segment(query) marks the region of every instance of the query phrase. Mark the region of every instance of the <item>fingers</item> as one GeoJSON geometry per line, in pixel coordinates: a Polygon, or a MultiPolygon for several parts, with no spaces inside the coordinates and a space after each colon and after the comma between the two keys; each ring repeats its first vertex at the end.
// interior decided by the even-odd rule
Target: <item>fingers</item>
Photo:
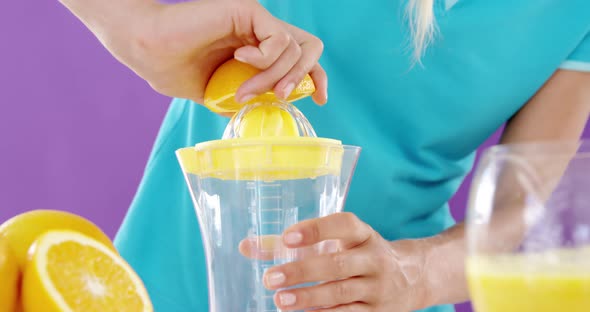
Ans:
{"type": "Polygon", "coordinates": [[[334,307],[364,301],[371,297],[371,287],[367,285],[368,281],[363,278],[354,278],[344,280],[320,284],[315,286],[293,289],[279,292],[275,295],[275,302],[280,309],[287,310],[300,310],[321,307],[334,307]]]}
{"type": "Polygon", "coordinates": [[[302,261],[291,262],[286,264],[270,268],[264,273],[264,282],[266,287],[272,290],[307,283],[321,281],[330,281],[359,276],[375,271],[375,264],[366,254],[357,250],[349,250],[340,253],[328,254],[307,258],[302,261]]]}
{"type": "Polygon", "coordinates": [[[263,236],[248,238],[241,241],[239,245],[239,250],[242,255],[248,258],[262,260],[273,260],[275,257],[276,250],[283,250],[285,249],[279,235],[266,235],[268,236],[263,236]]]}
{"type": "Polygon", "coordinates": [[[281,21],[272,16],[267,10],[257,5],[255,10],[251,12],[250,21],[239,36],[246,39],[245,46],[234,51],[234,57],[239,60],[246,62],[260,69],[264,69],[268,68],[275,63],[291,43],[292,37],[281,21]],[[254,43],[251,41],[259,41],[254,43]]]}
{"type": "Polygon", "coordinates": [[[250,237],[240,242],[239,246],[239,250],[242,255],[250,259],[267,261],[270,260],[281,260],[294,261],[297,259],[302,259],[324,253],[334,252],[338,251],[338,244],[334,241],[328,241],[318,245],[307,247],[292,249],[285,246],[280,235],[265,235],[267,236],[254,237],[250,237]]]}
{"type": "MultiPolygon", "coordinates": [[[[236,93],[236,98],[241,102],[245,102],[257,95],[273,89],[277,81],[286,75],[295,65],[300,58],[302,52],[300,46],[295,41],[291,39],[287,47],[276,61],[268,68],[261,68],[263,71],[243,83],[236,93]]],[[[285,90],[290,93],[296,85],[293,85],[291,90],[285,90]]]]}
{"type": "Polygon", "coordinates": [[[234,57],[238,60],[249,64],[260,69],[266,69],[276,62],[279,58],[289,46],[292,40],[289,34],[285,32],[278,32],[265,39],[257,46],[249,45],[237,49],[234,53],[234,57]]]}
{"type": "MultiPolygon", "coordinates": [[[[327,74],[318,62],[323,52],[324,47],[322,41],[318,38],[292,25],[283,22],[284,25],[296,41],[302,46],[303,54],[304,56],[309,54],[315,56],[306,62],[304,64],[310,64],[311,68],[310,70],[304,70],[305,73],[309,72],[310,75],[315,84],[316,90],[312,97],[317,104],[322,105],[327,102],[327,74]]],[[[301,81],[302,77],[298,80],[294,80],[297,82],[301,81]]]]}
{"type": "Polygon", "coordinates": [[[277,235],[267,235],[265,236],[253,237],[245,239],[239,243],[239,250],[241,254],[247,258],[266,261],[279,259],[284,260],[293,261],[304,253],[304,250],[287,248],[282,241],[281,236],[277,235]]]}
{"type": "Polygon", "coordinates": [[[297,28],[284,23],[270,15],[266,10],[261,10],[254,13],[252,17],[252,28],[256,38],[259,42],[258,46],[248,45],[235,50],[234,57],[238,60],[249,64],[263,71],[245,82],[236,93],[236,99],[240,102],[246,102],[255,96],[271,90],[280,98],[286,99],[307,74],[311,74],[317,89],[312,98],[317,104],[324,104],[327,100],[327,77],[325,72],[318,63],[320,57],[323,51],[323,43],[316,37],[297,28]]]}
{"type": "Polygon", "coordinates": [[[316,86],[316,90],[319,90],[318,94],[314,99],[318,98],[318,104],[324,104],[327,98],[320,96],[326,92],[327,83],[327,79],[324,69],[317,63],[323,51],[323,43],[318,39],[310,35],[309,34],[307,41],[299,42],[302,52],[301,57],[297,63],[290,70],[276,85],[274,89],[275,94],[281,98],[286,99],[291,93],[295,86],[299,84],[304,79],[305,75],[313,71],[314,75],[312,77],[316,86]]]}
{"type": "Polygon", "coordinates": [[[327,102],[328,98],[328,80],[327,75],[324,69],[317,63],[311,70],[310,75],[315,84],[316,88],[316,92],[312,96],[315,103],[319,105],[323,105],[327,102]]]}
{"type": "Polygon", "coordinates": [[[343,305],[322,309],[314,309],[314,312],[367,312],[371,311],[371,308],[369,304],[358,302],[360,303],[355,303],[343,305]]]}
{"type": "Polygon", "coordinates": [[[294,225],[285,231],[283,237],[283,241],[286,246],[291,248],[312,245],[327,240],[336,239],[341,241],[342,246],[346,249],[352,248],[362,244],[371,238],[374,232],[370,226],[360,220],[353,213],[337,213],[326,217],[307,220],[294,225]]]}

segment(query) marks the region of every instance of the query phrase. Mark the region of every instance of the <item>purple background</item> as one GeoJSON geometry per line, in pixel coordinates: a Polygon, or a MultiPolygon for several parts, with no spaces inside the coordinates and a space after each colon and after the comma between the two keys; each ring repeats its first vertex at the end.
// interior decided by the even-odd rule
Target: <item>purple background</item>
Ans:
{"type": "MultiPolygon", "coordinates": [[[[83,25],[56,1],[5,1],[0,12],[0,142],[0,223],[16,214],[33,209],[59,209],[74,212],[92,220],[110,235],[114,235],[132,199],[169,100],[151,90],[147,84],[113,58],[109,54],[83,25]]],[[[463,219],[468,180],[452,202],[453,212],[457,219],[463,219]]],[[[459,311],[470,311],[467,303],[459,311]]],[[[496,134],[487,144],[497,140],[496,134]]]]}

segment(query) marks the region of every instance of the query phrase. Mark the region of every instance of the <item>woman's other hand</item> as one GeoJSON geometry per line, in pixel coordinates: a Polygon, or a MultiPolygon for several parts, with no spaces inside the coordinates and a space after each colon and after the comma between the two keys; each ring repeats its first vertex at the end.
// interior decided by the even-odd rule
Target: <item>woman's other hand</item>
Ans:
{"type": "MultiPolygon", "coordinates": [[[[301,222],[288,229],[282,237],[282,242],[272,249],[286,251],[281,246],[289,248],[302,248],[312,246],[321,242],[339,241],[339,250],[333,253],[303,256],[300,260],[271,268],[264,274],[264,285],[271,290],[277,290],[275,301],[278,307],[285,311],[313,309],[317,311],[343,312],[350,311],[368,312],[379,311],[410,311],[425,307],[429,301],[425,273],[427,243],[420,240],[405,240],[392,243],[387,241],[369,226],[350,213],[339,213],[325,217],[301,222]],[[316,285],[284,290],[286,288],[303,284],[320,282],[316,285]]],[[[252,258],[265,258],[264,254],[257,252],[254,243],[244,242],[240,247],[242,254],[252,258]]],[[[269,241],[266,245],[277,245],[269,241]]]]}

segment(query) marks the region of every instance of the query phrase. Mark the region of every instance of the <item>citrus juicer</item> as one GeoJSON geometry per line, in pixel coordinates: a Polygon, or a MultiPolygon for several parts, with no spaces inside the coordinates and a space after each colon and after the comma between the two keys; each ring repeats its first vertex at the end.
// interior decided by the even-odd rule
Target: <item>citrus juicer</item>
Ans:
{"type": "Polygon", "coordinates": [[[263,277],[265,270],[271,267],[333,250],[334,245],[327,241],[308,248],[290,249],[283,246],[281,236],[287,228],[304,220],[326,216],[342,210],[349,185],[360,151],[360,147],[346,146],[337,140],[318,137],[307,119],[292,103],[280,100],[268,93],[241,106],[237,105],[221,139],[200,143],[194,146],[180,149],[176,152],[193,201],[200,226],[208,270],[209,310],[217,312],[256,312],[281,311],[274,303],[275,292],[264,288],[263,277]]]}

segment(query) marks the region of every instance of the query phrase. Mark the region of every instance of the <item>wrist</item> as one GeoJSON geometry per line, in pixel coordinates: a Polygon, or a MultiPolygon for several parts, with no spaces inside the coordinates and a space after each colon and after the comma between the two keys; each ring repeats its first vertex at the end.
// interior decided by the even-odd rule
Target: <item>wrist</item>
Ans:
{"type": "Polygon", "coordinates": [[[422,272],[420,283],[422,301],[419,303],[421,308],[444,304],[452,304],[468,300],[469,296],[466,280],[464,267],[466,253],[463,224],[459,224],[437,235],[421,239],[415,241],[418,246],[414,248],[421,254],[422,272]]]}
{"type": "Polygon", "coordinates": [[[405,285],[411,295],[407,297],[410,300],[409,305],[412,311],[426,308],[434,305],[433,293],[429,272],[431,271],[428,267],[432,247],[432,243],[429,239],[410,239],[395,241],[390,243],[394,260],[397,264],[405,281],[405,285]]]}
{"type": "MultiPolygon", "coordinates": [[[[440,257],[441,247],[445,245],[440,235],[436,235],[430,237],[421,239],[422,249],[424,256],[424,277],[422,283],[425,294],[422,308],[442,304],[441,297],[445,297],[440,293],[445,291],[440,286],[446,283],[440,283],[441,280],[449,280],[445,277],[441,277],[452,273],[453,270],[445,266],[450,264],[446,262],[445,257],[440,257]]],[[[451,288],[455,286],[451,284],[448,284],[444,287],[451,288]]]]}
{"type": "Polygon", "coordinates": [[[141,21],[145,19],[146,15],[153,11],[158,6],[162,6],[154,0],[58,0],[68,9],[102,42],[113,41],[112,37],[116,37],[131,36],[141,28],[141,21]]]}

